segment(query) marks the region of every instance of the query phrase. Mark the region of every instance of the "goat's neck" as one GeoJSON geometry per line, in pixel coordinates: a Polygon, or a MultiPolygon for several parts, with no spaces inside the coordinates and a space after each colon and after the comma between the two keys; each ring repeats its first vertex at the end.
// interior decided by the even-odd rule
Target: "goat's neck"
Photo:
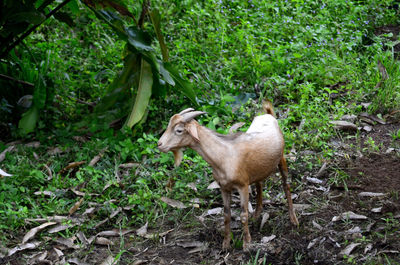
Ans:
{"type": "Polygon", "coordinates": [[[229,152],[230,146],[229,144],[219,137],[212,131],[204,127],[199,125],[197,130],[199,139],[199,142],[194,142],[190,147],[197,152],[210,164],[212,168],[219,170],[223,169],[221,167],[223,164],[224,159],[229,152]]]}

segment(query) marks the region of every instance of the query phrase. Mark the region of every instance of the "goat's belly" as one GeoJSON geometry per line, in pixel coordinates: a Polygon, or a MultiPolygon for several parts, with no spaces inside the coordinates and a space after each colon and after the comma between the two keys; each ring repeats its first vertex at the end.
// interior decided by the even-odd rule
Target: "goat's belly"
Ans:
{"type": "Polygon", "coordinates": [[[263,159],[255,160],[247,160],[246,166],[246,170],[248,173],[249,178],[251,183],[257,182],[265,179],[272,174],[276,172],[278,164],[279,164],[281,158],[281,154],[274,156],[268,156],[263,159]]]}

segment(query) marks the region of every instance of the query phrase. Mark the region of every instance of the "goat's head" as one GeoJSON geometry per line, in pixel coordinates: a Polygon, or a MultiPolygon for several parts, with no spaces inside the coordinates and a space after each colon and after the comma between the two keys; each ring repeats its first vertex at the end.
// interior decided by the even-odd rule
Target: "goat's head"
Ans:
{"type": "Polygon", "coordinates": [[[179,166],[182,159],[182,148],[189,146],[193,141],[199,141],[197,130],[198,123],[192,120],[199,115],[203,114],[206,112],[199,111],[195,111],[191,108],[189,108],[184,110],[179,113],[172,116],[169,122],[168,126],[166,130],[161,137],[158,142],[158,147],[160,151],[165,152],[172,151],[174,154],[175,166],[179,166]]]}

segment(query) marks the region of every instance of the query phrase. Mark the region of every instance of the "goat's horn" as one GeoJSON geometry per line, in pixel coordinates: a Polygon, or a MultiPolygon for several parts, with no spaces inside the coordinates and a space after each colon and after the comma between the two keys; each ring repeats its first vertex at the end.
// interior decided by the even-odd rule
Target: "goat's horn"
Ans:
{"type": "Polygon", "coordinates": [[[191,120],[200,115],[205,114],[206,114],[206,112],[200,111],[194,111],[193,112],[185,113],[183,116],[182,114],[185,123],[186,122],[187,122],[191,120]]]}
{"type": "Polygon", "coordinates": [[[179,113],[178,114],[178,115],[182,115],[188,112],[190,112],[194,110],[193,108],[188,108],[184,110],[179,113]]]}

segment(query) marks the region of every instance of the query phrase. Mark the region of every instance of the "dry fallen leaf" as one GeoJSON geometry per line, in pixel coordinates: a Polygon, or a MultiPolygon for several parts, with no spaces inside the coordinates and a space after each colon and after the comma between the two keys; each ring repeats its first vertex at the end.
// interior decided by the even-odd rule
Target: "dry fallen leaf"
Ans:
{"type": "Polygon", "coordinates": [[[70,189],[75,195],[80,196],[85,196],[85,192],[82,192],[77,190],[73,188],[70,189]]]}
{"type": "Polygon", "coordinates": [[[352,243],[349,245],[339,253],[339,255],[343,255],[344,257],[344,255],[349,256],[350,254],[355,248],[356,247],[361,244],[359,243],[352,243]]]}
{"type": "Polygon", "coordinates": [[[114,230],[103,231],[98,233],[96,236],[109,236],[114,237],[122,235],[125,235],[132,232],[134,230],[130,229],[121,229],[123,230],[116,229],[112,229],[114,230]]]}
{"type": "Polygon", "coordinates": [[[223,208],[222,207],[219,207],[211,209],[207,210],[205,213],[204,212],[202,216],[206,216],[211,215],[221,214],[223,212],[223,208]]]}
{"type": "Polygon", "coordinates": [[[66,230],[67,229],[75,226],[77,224],[71,224],[65,225],[62,224],[58,225],[52,228],[48,231],[50,234],[55,233],[66,230]]]}
{"type": "Polygon", "coordinates": [[[68,259],[67,262],[70,263],[78,265],[89,265],[89,263],[83,262],[81,261],[77,258],[70,258],[72,259],[68,259]]]}
{"type": "Polygon", "coordinates": [[[83,164],[87,162],[85,161],[80,161],[76,162],[73,162],[69,163],[66,167],[61,170],[60,173],[61,174],[69,170],[70,169],[72,169],[78,167],[83,164]]]}
{"type": "Polygon", "coordinates": [[[381,193],[367,192],[360,192],[359,195],[361,197],[380,197],[385,196],[385,193],[381,193]]]}
{"type": "Polygon", "coordinates": [[[9,177],[13,175],[9,174],[1,169],[0,170],[0,175],[3,177],[9,177]]]}
{"type": "Polygon", "coordinates": [[[47,222],[37,227],[33,228],[23,237],[22,244],[26,243],[27,242],[31,239],[40,231],[49,226],[57,224],[56,222],[47,222]]]}
{"type": "Polygon", "coordinates": [[[262,218],[259,230],[261,231],[263,227],[269,218],[270,217],[269,213],[264,213],[262,217],[262,218]]]}
{"type": "Polygon", "coordinates": [[[114,259],[116,258],[113,257],[113,255],[110,255],[99,265],[113,265],[117,263],[119,261],[114,259]]]}
{"type": "Polygon", "coordinates": [[[124,164],[120,164],[119,167],[124,169],[128,169],[139,166],[139,163],[126,163],[124,164]]]}
{"type": "Polygon", "coordinates": [[[36,254],[35,254],[29,259],[28,264],[40,264],[45,262],[45,258],[47,257],[48,253],[47,251],[42,251],[44,252],[40,252],[36,254]]]}
{"type": "Polygon", "coordinates": [[[371,212],[377,213],[381,213],[382,211],[382,207],[379,207],[371,209],[371,212]]]}
{"type": "Polygon", "coordinates": [[[214,181],[206,188],[209,189],[219,189],[220,188],[219,184],[215,181],[214,181]]]}
{"type": "Polygon", "coordinates": [[[137,230],[136,229],[136,234],[139,236],[149,239],[153,239],[159,237],[163,237],[174,230],[175,229],[168,230],[164,232],[160,233],[148,233],[147,231],[148,225],[147,221],[146,224],[137,230]]]}
{"type": "Polygon", "coordinates": [[[137,261],[136,259],[135,263],[134,261],[132,265],[138,265],[145,264],[149,261],[145,260],[138,259],[137,261]]]}
{"type": "Polygon", "coordinates": [[[54,156],[62,153],[64,152],[58,147],[55,147],[53,148],[51,148],[48,152],[47,151],[48,155],[54,156]]]}
{"type": "Polygon", "coordinates": [[[69,215],[71,215],[75,213],[79,208],[83,202],[84,200],[84,198],[82,198],[72,206],[69,210],[69,215]]]}
{"type": "Polygon", "coordinates": [[[144,225],[136,231],[136,233],[139,237],[140,236],[144,237],[145,234],[147,234],[148,221],[147,223],[146,221],[145,225],[144,225]]]}
{"type": "Polygon", "coordinates": [[[188,183],[187,186],[188,187],[196,192],[197,192],[197,190],[196,183],[192,182],[193,183],[188,183]]]}
{"type": "Polygon", "coordinates": [[[322,184],[323,182],[323,181],[317,178],[309,177],[306,178],[308,182],[315,184],[322,184]]]}
{"type": "Polygon", "coordinates": [[[55,197],[56,196],[53,192],[49,191],[38,191],[33,193],[35,194],[33,195],[43,195],[51,197],[55,197]]]}
{"type": "Polygon", "coordinates": [[[59,258],[65,255],[64,254],[60,249],[59,251],[59,249],[54,247],[53,249],[55,252],[58,258],[59,258]]]}
{"type": "Polygon", "coordinates": [[[12,249],[10,249],[7,255],[7,256],[11,256],[20,251],[22,251],[28,249],[35,249],[42,243],[38,241],[34,241],[36,242],[24,243],[26,244],[21,244],[17,246],[12,249]]]}
{"type": "Polygon", "coordinates": [[[45,164],[42,166],[44,166],[48,174],[48,176],[47,180],[51,180],[53,177],[52,171],[49,167],[49,166],[45,164]]]}
{"type": "Polygon", "coordinates": [[[59,216],[55,215],[57,216],[51,216],[44,218],[27,218],[26,217],[25,222],[35,222],[42,223],[50,221],[53,221],[59,223],[66,221],[71,221],[71,222],[79,224],[83,222],[83,220],[84,219],[80,218],[65,216],[59,216]]]}
{"type": "Polygon", "coordinates": [[[357,226],[355,227],[354,227],[346,231],[347,233],[352,234],[357,233],[361,233],[361,228],[357,226]]]}
{"type": "Polygon", "coordinates": [[[310,249],[311,248],[318,242],[319,238],[317,238],[319,237],[315,238],[312,240],[310,242],[307,247],[307,249],[310,249]]]}
{"type": "Polygon", "coordinates": [[[368,243],[365,248],[364,250],[364,254],[365,254],[371,250],[373,246],[371,243],[368,243]]]}
{"type": "Polygon", "coordinates": [[[78,239],[79,239],[81,243],[85,245],[89,244],[89,242],[85,235],[82,231],[79,231],[76,235],[78,239]]]}
{"type": "Polygon", "coordinates": [[[357,126],[354,124],[350,122],[344,121],[330,121],[329,123],[333,124],[334,126],[334,128],[342,130],[355,131],[357,130],[357,126]]]}
{"type": "Polygon", "coordinates": [[[182,247],[185,248],[191,248],[200,247],[204,245],[204,243],[199,241],[189,241],[187,242],[178,242],[176,243],[177,245],[182,247]]]}
{"type": "Polygon", "coordinates": [[[102,237],[96,237],[95,242],[95,244],[102,245],[115,245],[113,244],[115,243],[110,240],[106,238],[102,237]]]}
{"type": "Polygon", "coordinates": [[[29,147],[36,148],[40,147],[40,142],[38,141],[32,141],[34,142],[30,142],[26,144],[25,143],[25,147],[29,147]]]}
{"type": "Polygon", "coordinates": [[[82,136],[74,136],[72,137],[75,141],[84,143],[88,141],[86,137],[82,136]]]}
{"type": "Polygon", "coordinates": [[[201,246],[195,248],[189,251],[188,250],[188,254],[194,254],[192,253],[202,252],[208,249],[208,244],[206,243],[201,246]]]}
{"type": "Polygon", "coordinates": [[[188,207],[186,206],[181,202],[173,199],[172,199],[165,197],[161,197],[160,200],[164,202],[174,208],[176,208],[183,209],[188,207]]]}
{"type": "Polygon", "coordinates": [[[86,209],[84,213],[81,215],[89,215],[89,216],[93,214],[95,212],[96,208],[95,207],[91,207],[91,208],[86,209]]]}
{"type": "Polygon", "coordinates": [[[79,246],[78,246],[74,244],[75,238],[76,237],[68,238],[60,238],[62,237],[55,239],[55,242],[65,246],[69,248],[75,249],[79,249],[79,246]]]}
{"type": "Polygon", "coordinates": [[[276,238],[276,235],[272,235],[267,237],[262,237],[261,242],[261,243],[265,244],[271,241],[276,238]]]}
{"type": "Polygon", "coordinates": [[[98,154],[100,155],[96,155],[89,163],[88,166],[92,166],[92,167],[101,159],[104,154],[98,154]]]}
{"type": "Polygon", "coordinates": [[[350,211],[342,213],[338,216],[334,216],[332,219],[333,223],[334,222],[341,220],[345,220],[347,219],[354,220],[363,220],[367,219],[367,217],[363,215],[356,214],[350,211]]]}
{"type": "Polygon", "coordinates": [[[320,225],[314,220],[312,221],[313,227],[314,227],[319,230],[322,230],[323,229],[321,225],[320,225]]]}

